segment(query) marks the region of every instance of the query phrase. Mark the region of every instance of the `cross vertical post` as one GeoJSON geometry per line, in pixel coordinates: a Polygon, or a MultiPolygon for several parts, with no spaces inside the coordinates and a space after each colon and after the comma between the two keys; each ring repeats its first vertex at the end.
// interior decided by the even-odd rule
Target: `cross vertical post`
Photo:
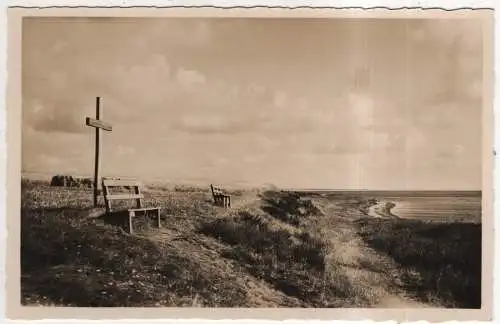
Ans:
{"type": "Polygon", "coordinates": [[[86,125],[96,128],[95,145],[95,149],[94,172],[94,180],[93,197],[94,207],[98,206],[99,187],[100,169],[100,163],[101,139],[101,129],[108,131],[112,131],[112,126],[108,123],[101,120],[103,113],[101,107],[100,97],[96,97],[96,118],[94,119],[86,116],[86,125]]]}
{"type": "MultiPolygon", "coordinates": [[[[95,145],[94,178],[94,207],[97,207],[98,203],[99,188],[100,164],[100,159],[101,143],[100,138],[101,132],[101,128],[97,127],[95,129],[95,145]]],[[[101,113],[100,97],[96,97],[96,120],[100,120],[102,114],[101,113]]]]}

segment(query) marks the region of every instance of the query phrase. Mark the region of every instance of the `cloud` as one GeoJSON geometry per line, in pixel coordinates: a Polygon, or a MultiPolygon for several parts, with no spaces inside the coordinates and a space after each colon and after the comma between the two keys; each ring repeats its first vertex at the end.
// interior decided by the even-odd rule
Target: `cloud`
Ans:
{"type": "MultiPolygon", "coordinates": [[[[117,21],[107,18],[71,24],[37,24],[25,29],[23,63],[23,163],[33,168],[68,165],[92,173],[93,131],[83,123],[85,116],[93,116],[95,96],[103,96],[104,119],[113,124],[113,132],[104,138],[104,168],[119,173],[185,178],[191,177],[269,181],[283,184],[339,186],[390,182],[393,187],[406,186],[412,174],[448,164],[452,180],[468,170],[464,166],[480,160],[480,128],[481,82],[480,38],[464,24],[455,21],[442,24],[413,22],[377,22],[377,27],[355,39],[351,28],[339,21],[332,25],[288,23],[290,28],[283,34],[282,21],[234,23],[230,21],[187,19],[150,19],[141,21],[125,18],[117,21]],[[133,154],[154,162],[147,168],[122,158],[122,154],[133,154]],[[383,178],[389,169],[400,175],[389,180],[383,178]],[[412,40],[407,37],[412,25],[418,26],[412,40]],[[320,41],[322,51],[308,51],[320,41]],[[256,48],[263,49],[261,56],[251,51],[256,48]],[[288,49],[298,45],[297,52],[291,53],[288,49]],[[168,157],[158,162],[158,154],[168,157]],[[376,42],[384,37],[388,42],[376,42]]],[[[359,31],[368,30],[362,21],[358,23],[359,31]]]]}
{"type": "MultiPolygon", "coordinates": [[[[111,72],[108,76],[108,92],[118,100],[136,107],[135,112],[140,113],[139,107],[149,109],[149,108],[165,104],[165,100],[169,94],[178,90],[172,77],[173,71],[172,67],[167,60],[165,56],[158,54],[152,54],[142,60],[142,62],[131,65],[126,65],[116,64],[111,72]]],[[[99,78],[96,74],[92,79],[99,78]]]]}
{"type": "Polygon", "coordinates": [[[168,40],[169,45],[185,49],[188,48],[197,48],[206,46],[207,44],[211,44],[215,36],[213,32],[213,20],[173,18],[165,19],[152,19],[148,18],[148,22],[139,25],[137,29],[134,33],[137,39],[143,39],[147,40],[146,45],[160,48],[165,46],[164,40],[168,40]]]}
{"type": "Polygon", "coordinates": [[[120,145],[116,148],[119,155],[127,155],[134,154],[136,152],[135,148],[131,146],[126,146],[120,145]]]}
{"type": "Polygon", "coordinates": [[[55,41],[57,42],[53,45],[52,50],[54,53],[58,53],[63,52],[68,48],[69,44],[67,41],[55,41]]]}
{"type": "Polygon", "coordinates": [[[447,20],[435,20],[426,23],[422,22],[415,31],[414,37],[417,41],[417,45],[428,52],[428,56],[436,64],[424,68],[430,75],[434,75],[434,80],[430,80],[434,85],[434,90],[430,92],[424,104],[437,104],[451,102],[472,101],[482,98],[482,90],[483,67],[482,59],[483,55],[482,22],[477,19],[451,19],[447,20]]]}
{"type": "Polygon", "coordinates": [[[177,80],[184,89],[189,89],[193,86],[200,85],[198,84],[203,84],[207,81],[206,80],[205,76],[199,72],[194,70],[189,70],[181,68],[179,68],[176,76],[177,80]]]}
{"type": "Polygon", "coordinates": [[[39,131],[28,125],[23,124],[22,133],[22,161],[23,167],[29,170],[42,170],[50,172],[73,172],[78,171],[90,174],[92,166],[93,142],[91,137],[86,137],[76,133],[51,132],[39,131]]]}
{"type": "Polygon", "coordinates": [[[365,67],[359,67],[355,68],[352,74],[351,81],[352,90],[358,92],[364,92],[369,90],[371,83],[371,72],[369,68],[365,67]]]}
{"type": "Polygon", "coordinates": [[[27,99],[23,104],[23,127],[29,127],[36,131],[42,132],[81,133],[85,132],[85,125],[84,116],[78,115],[79,107],[72,106],[69,101],[61,100],[55,104],[50,104],[40,99],[34,100],[27,99]]]}
{"type": "Polygon", "coordinates": [[[365,93],[355,92],[351,92],[348,96],[349,112],[351,113],[351,117],[348,121],[356,127],[364,128],[372,125],[374,121],[374,100],[369,94],[365,93]]]}
{"type": "Polygon", "coordinates": [[[241,86],[235,89],[235,85],[225,84],[207,83],[198,86],[195,99],[188,96],[181,100],[188,105],[176,115],[171,117],[167,123],[170,130],[197,134],[236,134],[261,133],[276,136],[294,133],[303,133],[315,131],[321,128],[332,129],[336,111],[332,109],[322,110],[312,106],[304,97],[296,97],[282,90],[275,90],[254,84],[241,86]],[[187,103],[185,99],[197,101],[195,102],[187,103]]]}
{"type": "Polygon", "coordinates": [[[283,91],[276,91],[273,98],[273,103],[275,107],[281,108],[285,108],[287,103],[287,94],[283,91]]]}
{"type": "Polygon", "coordinates": [[[447,45],[451,45],[458,40],[460,40],[460,45],[464,50],[479,51],[482,45],[482,21],[478,19],[450,19],[434,20],[424,21],[424,20],[420,22],[420,28],[416,29],[414,35],[417,39],[423,41],[428,40],[441,43],[447,45]]]}
{"type": "Polygon", "coordinates": [[[183,114],[176,122],[171,124],[171,129],[184,132],[203,134],[220,133],[218,134],[237,133],[243,131],[244,124],[240,121],[234,121],[229,117],[222,115],[218,115],[207,113],[199,113],[195,114],[183,114]]]}

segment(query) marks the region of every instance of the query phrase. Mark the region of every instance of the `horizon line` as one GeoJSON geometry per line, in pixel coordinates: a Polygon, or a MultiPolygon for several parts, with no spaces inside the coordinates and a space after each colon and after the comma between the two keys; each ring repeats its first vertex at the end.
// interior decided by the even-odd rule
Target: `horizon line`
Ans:
{"type": "MultiPolygon", "coordinates": [[[[443,191],[466,192],[482,192],[484,188],[452,188],[427,189],[423,188],[343,188],[324,188],[279,186],[272,183],[263,183],[259,184],[255,183],[250,183],[246,181],[235,181],[232,183],[223,183],[222,185],[251,188],[275,187],[277,190],[290,191],[321,192],[349,192],[372,191],[397,191],[402,192],[421,191],[432,192],[443,191]]],[[[149,179],[138,177],[131,177],[133,178],[137,178],[146,184],[159,184],[202,186],[212,183],[216,183],[208,180],[180,180],[156,179],[149,179]]],[[[21,179],[29,174],[45,175],[49,177],[50,181],[50,177],[56,175],[49,172],[23,171],[25,172],[21,172],[21,179]]],[[[93,178],[93,175],[71,175],[74,177],[86,177],[93,178]]],[[[57,175],[69,175],[69,174],[61,173],[57,175]]]]}

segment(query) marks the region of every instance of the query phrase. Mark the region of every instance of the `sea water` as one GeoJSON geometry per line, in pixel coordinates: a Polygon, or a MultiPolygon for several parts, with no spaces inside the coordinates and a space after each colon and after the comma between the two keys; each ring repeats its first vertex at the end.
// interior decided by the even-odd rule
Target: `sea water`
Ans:
{"type": "Polygon", "coordinates": [[[366,198],[375,198],[379,203],[371,210],[373,211],[391,202],[395,204],[390,210],[391,214],[400,218],[409,219],[418,219],[423,220],[448,222],[452,221],[481,222],[482,212],[482,201],[481,192],[475,191],[468,192],[458,191],[421,191],[417,192],[413,191],[361,191],[357,192],[349,192],[349,195],[360,196],[366,198]]]}
{"type": "Polygon", "coordinates": [[[411,218],[438,221],[481,221],[481,197],[388,197],[382,200],[394,202],[395,206],[391,210],[392,214],[401,218],[411,218]]]}

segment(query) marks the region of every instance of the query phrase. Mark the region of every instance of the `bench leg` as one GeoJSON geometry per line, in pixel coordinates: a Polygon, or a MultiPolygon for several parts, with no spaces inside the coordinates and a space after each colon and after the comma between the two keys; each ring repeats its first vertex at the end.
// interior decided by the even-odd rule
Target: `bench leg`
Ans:
{"type": "Polygon", "coordinates": [[[131,211],[129,212],[128,221],[129,233],[132,234],[133,234],[133,229],[132,220],[135,215],[135,212],[131,211]]]}
{"type": "Polygon", "coordinates": [[[158,209],[157,212],[157,227],[159,228],[161,227],[160,212],[162,210],[158,209]]]}
{"type": "Polygon", "coordinates": [[[229,195],[228,200],[228,208],[232,207],[231,206],[231,198],[229,195]]]}

